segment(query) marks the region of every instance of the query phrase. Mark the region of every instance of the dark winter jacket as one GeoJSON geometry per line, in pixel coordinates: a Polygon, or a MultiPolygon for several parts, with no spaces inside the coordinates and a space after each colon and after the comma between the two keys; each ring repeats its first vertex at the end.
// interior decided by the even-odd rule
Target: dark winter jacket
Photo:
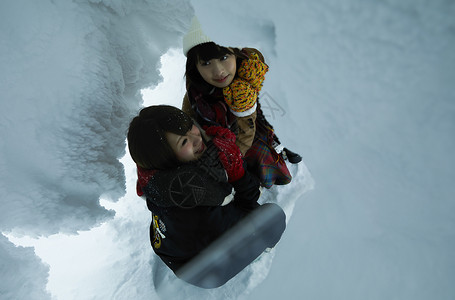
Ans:
{"type": "Polygon", "coordinates": [[[151,227],[151,235],[152,245],[155,251],[171,269],[175,271],[204,249],[224,232],[234,225],[247,214],[255,208],[259,206],[256,202],[260,193],[257,184],[251,176],[247,175],[236,183],[237,190],[233,201],[225,206],[197,206],[190,209],[182,208],[177,206],[171,207],[164,207],[156,205],[152,199],[147,196],[147,205],[153,216],[153,223],[151,227]]]}
{"type": "Polygon", "coordinates": [[[139,172],[140,176],[146,174],[142,179],[142,183],[138,183],[138,193],[146,197],[147,205],[152,214],[152,222],[150,228],[150,237],[153,250],[169,268],[173,270],[179,277],[192,284],[206,288],[212,288],[222,285],[234,276],[255,259],[268,247],[272,247],[278,242],[285,227],[285,216],[283,212],[277,205],[271,204],[260,206],[257,202],[260,195],[258,180],[247,172],[241,179],[231,184],[227,183],[217,171],[209,174],[208,169],[217,165],[208,158],[208,162],[202,164],[198,162],[187,164],[174,170],[156,171],[147,173],[139,172]],[[233,233],[229,230],[237,225],[247,230],[238,245],[224,256],[224,260],[218,259],[216,263],[210,263],[207,268],[194,273],[195,268],[185,269],[195,259],[208,256],[200,253],[211,247],[220,247],[229,251],[229,246],[224,245],[218,246],[214,242],[233,233]],[[275,213],[275,217],[264,225],[256,220],[245,218],[253,212],[262,212],[271,207],[275,213]],[[233,187],[235,191],[235,195],[230,203],[220,206],[231,193],[233,187]]]}
{"type": "Polygon", "coordinates": [[[267,248],[274,247],[279,240],[285,228],[285,214],[277,204],[258,205],[257,201],[260,195],[257,180],[247,172],[241,179],[233,183],[236,193],[233,201],[225,206],[198,206],[188,209],[177,207],[161,207],[153,203],[151,199],[147,197],[147,205],[152,214],[152,223],[150,227],[150,237],[153,250],[169,268],[175,272],[178,277],[194,285],[205,288],[213,288],[221,286],[233,277],[253,261],[267,248]],[[222,257],[210,260],[214,253],[222,257]],[[260,221],[267,215],[265,223],[260,221]]]}

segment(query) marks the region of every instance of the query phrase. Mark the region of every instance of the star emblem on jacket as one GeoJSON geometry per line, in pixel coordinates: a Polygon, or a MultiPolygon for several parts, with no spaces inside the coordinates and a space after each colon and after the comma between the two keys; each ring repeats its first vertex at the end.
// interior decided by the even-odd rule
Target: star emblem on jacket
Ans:
{"type": "Polygon", "coordinates": [[[176,206],[183,208],[192,208],[198,205],[203,201],[206,190],[204,186],[203,179],[197,173],[185,172],[181,172],[176,175],[170,182],[169,194],[170,198],[176,206]]]}

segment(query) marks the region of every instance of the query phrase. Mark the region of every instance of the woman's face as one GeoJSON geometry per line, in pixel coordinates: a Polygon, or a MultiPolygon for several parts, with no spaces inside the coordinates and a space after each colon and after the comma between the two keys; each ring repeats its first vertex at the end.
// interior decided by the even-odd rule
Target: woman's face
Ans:
{"type": "Polygon", "coordinates": [[[179,160],[183,162],[187,162],[195,160],[200,158],[206,149],[206,147],[202,139],[200,130],[194,124],[191,129],[184,135],[178,135],[173,133],[167,132],[166,135],[169,144],[173,150],[179,160]]]}
{"type": "Polygon", "coordinates": [[[197,68],[203,79],[208,83],[216,87],[221,88],[227,87],[232,81],[236,73],[236,56],[232,54],[227,54],[220,58],[212,59],[208,61],[204,61],[200,60],[197,64],[197,68]]]}

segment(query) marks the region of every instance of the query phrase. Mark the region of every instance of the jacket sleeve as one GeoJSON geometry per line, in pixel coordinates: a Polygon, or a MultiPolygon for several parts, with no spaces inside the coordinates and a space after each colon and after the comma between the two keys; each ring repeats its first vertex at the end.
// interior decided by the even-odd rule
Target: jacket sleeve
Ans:
{"type": "Polygon", "coordinates": [[[224,203],[227,197],[230,197],[232,190],[232,186],[226,182],[224,169],[219,169],[211,168],[204,173],[200,166],[195,163],[193,164],[185,164],[176,169],[166,170],[159,171],[159,176],[155,176],[149,180],[147,184],[142,190],[146,198],[159,207],[177,207],[187,209],[202,206],[218,206],[224,203]],[[218,176],[221,180],[215,180],[218,176]],[[221,182],[224,178],[225,182],[221,182]]]}
{"type": "Polygon", "coordinates": [[[234,201],[233,204],[239,208],[245,211],[251,211],[259,206],[257,202],[261,194],[259,189],[260,185],[259,179],[258,179],[246,170],[244,176],[240,179],[236,181],[231,183],[235,191],[234,201]]]}

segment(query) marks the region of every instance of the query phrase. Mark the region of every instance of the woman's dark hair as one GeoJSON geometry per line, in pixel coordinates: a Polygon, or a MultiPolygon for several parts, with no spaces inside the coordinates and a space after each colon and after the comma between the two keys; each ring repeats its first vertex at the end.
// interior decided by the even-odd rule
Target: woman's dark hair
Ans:
{"type": "Polygon", "coordinates": [[[216,59],[221,58],[227,54],[234,55],[237,57],[237,64],[238,66],[241,60],[247,58],[239,49],[235,48],[229,48],[218,45],[213,42],[208,42],[206,43],[200,44],[190,49],[187,54],[186,69],[185,75],[187,79],[187,83],[194,86],[200,90],[204,92],[208,92],[214,87],[203,79],[198,70],[197,65],[199,61],[208,61],[212,59],[216,59]]]}
{"type": "Polygon", "coordinates": [[[168,132],[180,135],[184,135],[193,127],[193,120],[185,113],[176,107],[165,105],[157,105],[143,108],[138,115],[130,123],[127,136],[129,151],[132,158],[137,165],[146,169],[153,169],[162,170],[176,167],[182,163],[177,158],[167,139],[166,134],[168,132]]]}

